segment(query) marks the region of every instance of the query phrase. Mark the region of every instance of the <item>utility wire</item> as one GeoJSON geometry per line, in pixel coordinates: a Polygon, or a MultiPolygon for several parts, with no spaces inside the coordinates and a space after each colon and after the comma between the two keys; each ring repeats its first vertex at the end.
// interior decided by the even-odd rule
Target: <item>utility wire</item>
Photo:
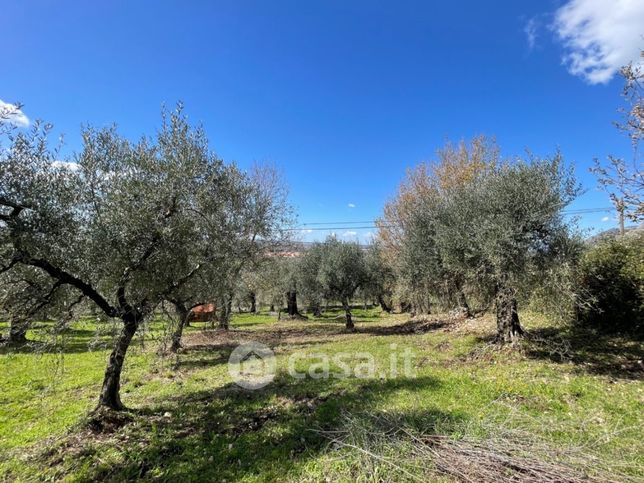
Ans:
{"type": "MultiPolygon", "coordinates": [[[[369,220],[365,221],[344,221],[322,222],[308,222],[300,224],[299,226],[286,231],[319,231],[342,230],[373,229],[381,227],[390,227],[395,225],[382,222],[377,225],[375,220],[369,220]]],[[[613,211],[615,207],[604,207],[602,208],[590,208],[570,210],[565,210],[561,213],[567,215],[587,214],[592,213],[613,211]]]]}
{"type": "MultiPolygon", "coordinates": [[[[303,228],[303,227],[288,229],[286,231],[318,231],[339,230],[347,230],[352,229],[350,230],[363,229],[374,229],[379,227],[375,225],[369,226],[344,226],[336,227],[321,227],[303,228]]],[[[392,226],[394,225],[383,224],[378,226],[384,227],[388,226],[392,226]]]]}
{"type": "Polygon", "coordinates": [[[302,223],[301,226],[320,225],[329,225],[352,224],[371,224],[375,223],[375,220],[369,220],[365,221],[348,221],[326,222],[312,222],[302,223]]]}

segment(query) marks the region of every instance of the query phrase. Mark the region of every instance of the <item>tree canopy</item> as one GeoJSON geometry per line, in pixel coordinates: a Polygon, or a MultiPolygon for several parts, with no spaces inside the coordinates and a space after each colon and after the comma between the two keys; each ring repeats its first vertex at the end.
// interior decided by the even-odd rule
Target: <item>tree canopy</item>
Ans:
{"type": "Polygon", "coordinates": [[[138,327],[161,301],[176,293],[199,273],[206,264],[221,263],[233,265],[252,251],[258,240],[273,240],[289,214],[283,199],[234,166],[226,164],[211,152],[203,129],[190,127],[180,107],[176,111],[163,114],[161,127],[155,139],[144,138],[135,143],[122,138],[115,127],[103,129],[85,128],[82,133],[83,149],[69,161],[61,162],[49,147],[46,127],[38,124],[30,132],[11,135],[9,148],[0,155],[0,246],[2,250],[2,273],[9,273],[21,267],[31,267],[50,277],[60,289],[69,288],[100,309],[105,317],[122,319],[123,327],[108,363],[99,404],[117,409],[122,407],[119,395],[120,374],[127,349],[138,327]]]}
{"type": "Polygon", "coordinates": [[[308,272],[300,279],[306,294],[319,294],[316,296],[340,301],[345,312],[346,324],[347,329],[351,330],[355,327],[352,318],[350,301],[358,289],[368,281],[367,267],[363,250],[357,243],[343,242],[334,237],[329,237],[322,243],[317,243],[305,253],[300,265],[308,272]]]}

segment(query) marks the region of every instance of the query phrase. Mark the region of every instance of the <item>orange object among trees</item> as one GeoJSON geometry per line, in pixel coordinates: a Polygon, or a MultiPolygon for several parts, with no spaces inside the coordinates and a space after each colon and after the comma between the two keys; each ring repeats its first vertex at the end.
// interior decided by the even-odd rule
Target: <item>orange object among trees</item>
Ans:
{"type": "Polygon", "coordinates": [[[215,316],[216,309],[216,305],[212,303],[197,305],[196,307],[192,308],[190,316],[190,321],[208,321],[212,320],[215,316]]]}

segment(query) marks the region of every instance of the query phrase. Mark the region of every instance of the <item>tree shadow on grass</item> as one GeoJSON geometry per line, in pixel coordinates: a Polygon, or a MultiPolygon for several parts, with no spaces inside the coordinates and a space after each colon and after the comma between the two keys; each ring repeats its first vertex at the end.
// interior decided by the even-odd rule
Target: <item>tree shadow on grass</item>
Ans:
{"type": "MultiPolygon", "coordinates": [[[[227,357],[236,346],[244,342],[253,341],[265,344],[274,350],[279,351],[285,347],[289,350],[305,349],[313,346],[327,343],[333,340],[351,338],[365,334],[373,336],[412,335],[421,334],[446,328],[454,325],[455,320],[427,319],[416,319],[393,325],[372,325],[358,324],[354,330],[347,331],[343,321],[336,324],[325,321],[294,325],[286,324],[259,330],[249,331],[234,329],[227,331],[210,331],[192,332],[184,337],[184,346],[182,353],[189,356],[209,355],[215,352],[225,350],[227,357]]],[[[200,362],[193,362],[186,361],[179,364],[186,367],[191,365],[200,367],[208,364],[200,362]]],[[[215,363],[225,356],[217,356],[215,363]]]]}
{"type": "Polygon", "coordinates": [[[273,320],[267,321],[260,321],[262,320],[254,321],[246,321],[240,322],[232,320],[231,327],[235,329],[242,329],[248,327],[255,327],[270,326],[278,321],[276,316],[273,320]]]}
{"type": "Polygon", "coordinates": [[[179,354],[177,354],[176,369],[188,370],[205,368],[227,363],[231,353],[239,344],[226,341],[221,343],[207,344],[199,344],[184,346],[179,354]]]}
{"type": "Polygon", "coordinates": [[[644,375],[644,345],[641,339],[620,335],[603,334],[578,326],[570,327],[555,327],[543,328],[530,331],[523,346],[525,354],[531,359],[543,359],[558,363],[570,362],[576,365],[576,370],[587,373],[626,379],[641,379],[644,375]]]}
{"type": "MultiPolygon", "coordinates": [[[[298,380],[281,373],[274,382],[261,390],[249,391],[232,384],[213,390],[203,390],[156,402],[136,412],[135,421],[117,430],[106,439],[104,435],[78,435],[82,448],[66,448],[80,455],[81,465],[92,469],[85,477],[92,480],[121,481],[141,478],[180,481],[227,481],[258,477],[266,481],[296,476],[304,464],[328,448],[329,440],[325,432],[341,432],[346,423],[345,414],[373,415],[378,412],[378,404],[397,391],[439,388],[439,381],[430,377],[390,380],[352,380],[350,385],[336,379],[316,380],[310,379],[298,380]],[[107,449],[119,452],[118,461],[104,464],[96,462],[107,449]]],[[[437,410],[409,414],[409,422],[425,430],[435,426],[435,421],[454,422],[463,419],[460,415],[437,410]]]]}
{"type": "Polygon", "coordinates": [[[40,325],[35,327],[31,327],[28,340],[20,344],[0,345],[0,355],[17,354],[74,354],[100,351],[113,348],[113,336],[106,334],[98,334],[95,330],[75,328],[72,326],[55,330],[46,325],[40,325]]]}
{"type": "MultiPolygon", "coordinates": [[[[185,345],[177,355],[175,369],[187,371],[220,365],[228,362],[231,352],[241,344],[244,339],[221,341],[213,341],[213,343],[204,343],[185,345]]],[[[330,339],[322,338],[316,338],[312,335],[311,337],[302,337],[296,340],[288,339],[257,337],[257,342],[266,343],[270,349],[279,354],[285,350],[288,354],[297,351],[305,351],[328,343],[330,339]]],[[[356,333],[343,331],[332,332],[332,336],[343,335],[352,335],[356,333]]],[[[399,333],[394,331],[389,333],[376,334],[383,335],[399,333]]],[[[286,331],[289,337],[293,335],[290,331],[286,331]]],[[[411,332],[398,332],[402,333],[413,333],[411,332]]]]}
{"type": "MultiPolygon", "coordinates": [[[[366,310],[363,305],[352,305],[351,309],[354,320],[360,320],[364,322],[374,322],[382,319],[382,312],[377,308],[370,305],[366,310]]],[[[324,309],[320,315],[315,317],[310,312],[304,312],[313,320],[323,321],[344,320],[345,316],[345,312],[342,306],[337,306],[330,306],[324,309]]]]}
{"type": "Polygon", "coordinates": [[[453,324],[444,320],[435,319],[427,320],[421,319],[423,320],[412,320],[399,324],[388,326],[362,327],[357,328],[356,332],[381,336],[396,335],[419,334],[441,329],[453,324]]]}

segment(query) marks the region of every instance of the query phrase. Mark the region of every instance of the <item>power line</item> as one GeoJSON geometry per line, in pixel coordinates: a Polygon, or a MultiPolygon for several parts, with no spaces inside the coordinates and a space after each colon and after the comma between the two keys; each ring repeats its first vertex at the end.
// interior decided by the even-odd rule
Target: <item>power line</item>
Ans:
{"type": "Polygon", "coordinates": [[[605,208],[592,208],[584,209],[570,210],[566,210],[561,213],[565,214],[582,214],[586,213],[603,212],[612,211],[616,209],[613,207],[607,207],[605,208]]]}
{"type": "MultiPolygon", "coordinates": [[[[376,220],[369,220],[365,221],[343,221],[321,222],[308,222],[300,224],[299,226],[286,231],[320,231],[343,230],[374,229],[381,227],[391,227],[397,225],[381,222],[376,225],[376,220]]],[[[588,208],[562,211],[562,214],[567,215],[589,214],[592,213],[613,211],[615,207],[602,207],[600,208],[588,208]]]]}
{"type": "Polygon", "coordinates": [[[375,220],[369,220],[365,221],[348,221],[326,222],[312,222],[302,223],[301,225],[302,227],[306,226],[319,225],[329,225],[352,224],[371,224],[375,223],[375,220]]]}
{"type": "Polygon", "coordinates": [[[310,228],[300,227],[289,229],[287,231],[318,231],[341,230],[346,230],[369,229],[374,229],[380,226],[394,226],[387,224],[383,224],[378,226],[374,225],[366,226],[345,226],[323,227],[314,227],[310,228]]]}

